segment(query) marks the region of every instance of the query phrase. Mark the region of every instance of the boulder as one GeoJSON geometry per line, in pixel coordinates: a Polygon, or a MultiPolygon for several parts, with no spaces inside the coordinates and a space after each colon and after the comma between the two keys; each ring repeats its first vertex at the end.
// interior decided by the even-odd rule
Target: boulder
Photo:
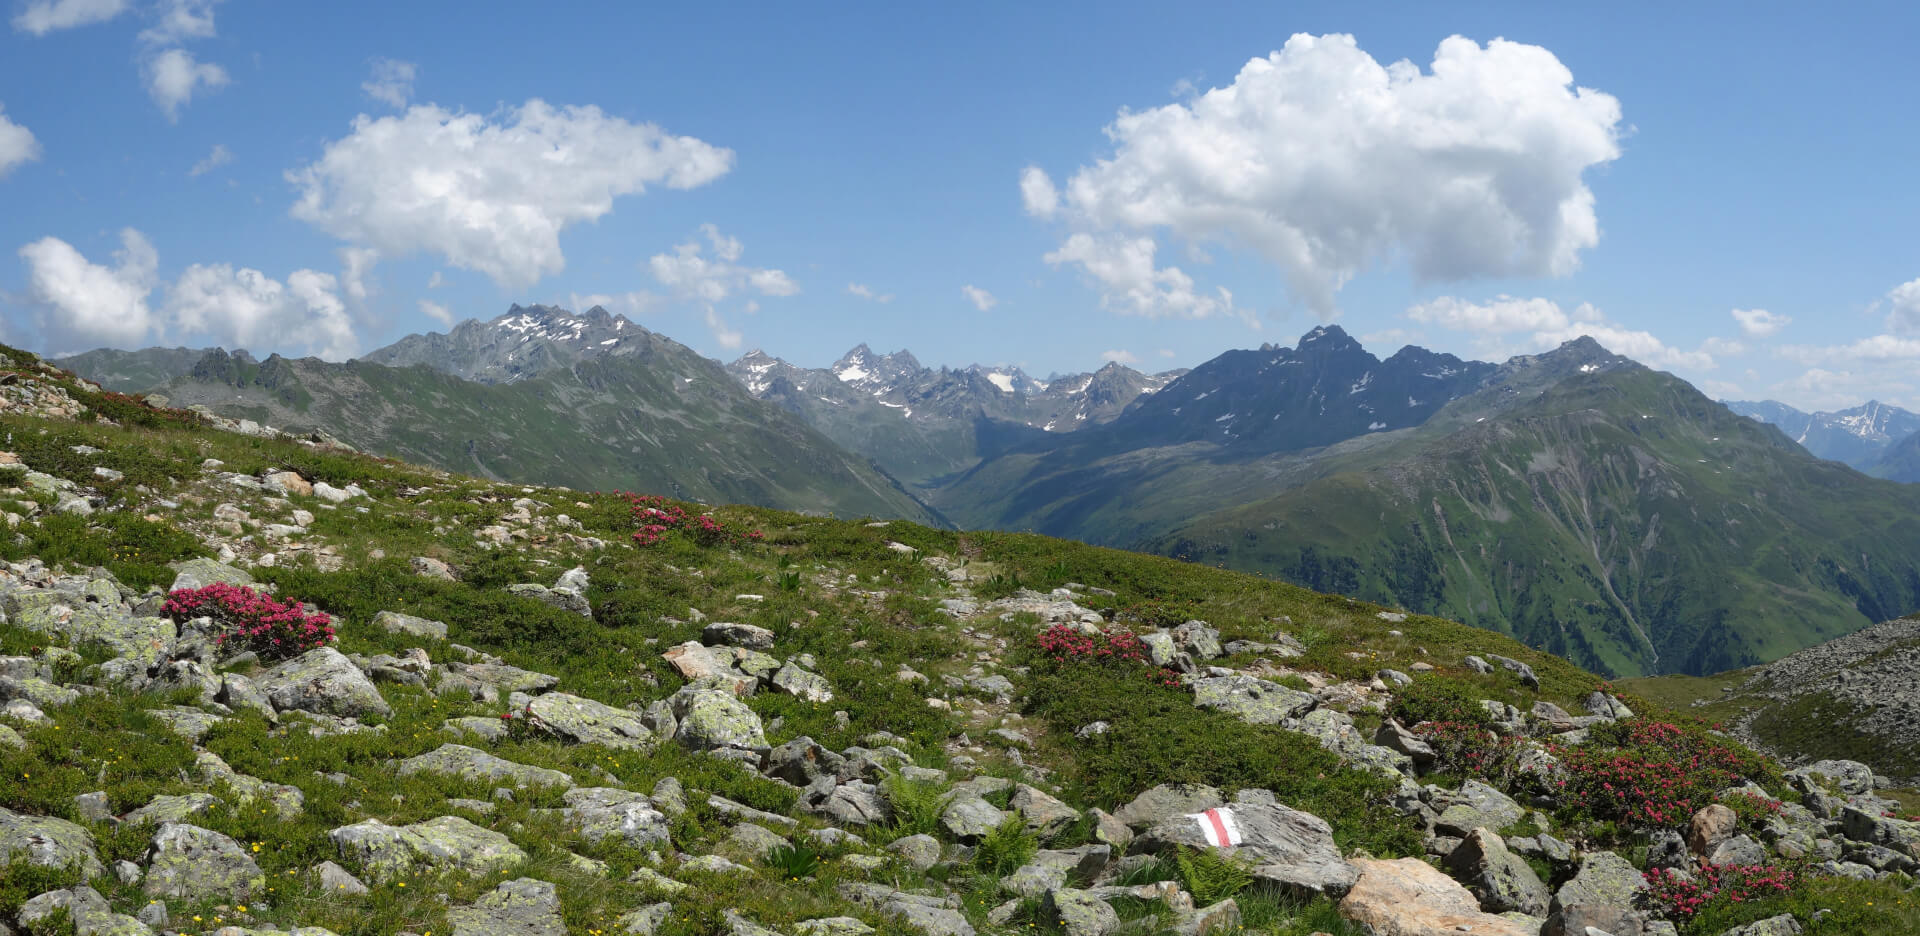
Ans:
{"type": "Polygon", "coordinates": [[[190,793],[182,795],[156,795],[145,805],[128,813],[122,820],[131,825],[145,824],[183,823],[192,818],[207,812],[220,804],[220,799],[208,793],[190,793]]]}
{"type": "Polygon", "coordinates": [[[1539,679],[1530,666],[1523,662],[1508,657],[1487,653],[1486,658],[1514,673],[1518,676],[1522,683],[1537,691],[1540,687],[1539,679]]]}
{"type": "Polygon", "coordinates": [[[671,845],[668,818],[648,797],[629,791],[612,788],[580,788],[567,791],[562,797],[567,806],[559,811],[569,825],[592,843],[614,838],[621,843],[641,850],[671,845]]]}
{"type": "Polygon", "coordinates": [[[1635,713],[1616,697],[1595,689],[1584,698],[1582,705],[1591,715],[1618,720],[1632,718],[1635,713]]]}
{"type": "Polygon", "coordinates": [[[677,723],[674,738],[683,745],[694,750],[705,750],[717,748],[764,748],[766,744],[761,718],[730,692],[710,689],[682,689],[669,698],[677,723]]]}
{"type": "Polygon", "coordinates": [[[1017,784],[1009,803],[1011,809],[1022,817],[1030,831],[1034,832],[1044,839],[1058,833],[1080,819],[1080,812],[1050,794],[1026,784],[1017,784]]]}
{"type": "Polygon", "coordinates": [[[1446,858],[1445,865],[1455,878],[1465,884],[1479,902],[1480,909],[1493,913],[1515,911],[1532,916],[1545,916],[1550,900],[1549,890],[1523,858],[1510,852],[1501,838],[1488,829],[1474,829],[1446,858]]]}
{"type": "Polygon", "coordinates": [[[1881,846],[1903,853],[1911,858],[1920,858],[1920,823],[1877,816],[1853,806],[1844,808],[1841,818],[1843,833],[1848,839],[1881,846]]]}
{"type": "Polygon", "coordinates": [[[426,639],[444,640],[447,636],[448,630],[445,623],[415,616],[391,611],[382,611],[374,617],[372,624],[388,632],[426,639]]]}
{"type": "Polygon", "coordinates": [[[313,872],[319,886],[324,893],[345,896],[356,896],[370,893],[369,888],[356,877],[332,861],[325,861],[316,867],[313,872]]]}
{"type": "Polygon", "coordinates": [[[568,936],[562,913],[555,885],[528,877],[502,883],[469,906],[448,909],[446,917],[454,936],[568,936]]]}
{"type": "Polygon", "coordinates": [[[708,646],[725,646],[740,647],[755,650],[767,650],[774,646],[775,633],[766,628],[748,624],[724,622],[706,624],[702,631],[701,642],[708,646]]]}
{"type": "Polygon", "coordinates": [[[19,814],[0,806],[0,871],[15,864],[54,868],[78,867],[91,877],[105,872],[91,835],[85,828],[63,819],[19,814]]]}
{"type": "Polygon", "coordinates": [[[1434,825],[1435,832],[1463,838],[1477,828],[1495,830],[1509,826],[1519,821],[1525,814],[1524,808],[1510,797],[1493,787],[1478,780],[1468,780],[1457,793],[1446,794],[1444,805],[1434,825]]]}
{"type": "Polygon", "coordinates": [[[1088,891],[1068,888],[1056,888],[1047,892],[1042,907],[1042,912],[1048,915],[1066,936],[1106,936],[1118,928],[1120,923],[1117,913],[1107,903],[1088,891]]]}
{"type": "Polygon", "coordinates": [[[527,860],[527,854],[503,835],[480,827],[460,817],[446,816],[407,826],[392,826],[373,820],[334,829],[328,835],[342,855],[360,862],[367,873],[381,880],[417,871],[464,873],[473,876],[511,869],[527,860]]]}
{"type": "Polygon", "coordinates": [[[257,584],[250,574],[243,570],[219,561],[207,558],[195,558],[175,564],[176,577],[170,586],[169,591],[203,588],[214,583],[222,583],[239,586],[251,587],[257,584]]]}
{"type": "Polygon", "coordinates": [[[839,884],[836,890],[841,897],[895,920],[913,932],[928,936],[975,936],[975,930],[959,910],[960,903],[956,898],[921,895],[898,890],[882,885],[850,882],[839,884]]]}
{"type": "Polygon", "coordinates": [[[1317,816],[1279,804],[1243,801],[1190,815],[1180,815],[1160,820],[1130,845],[1133,852],[1159,853],[1181,846],[1196,848],[1216,848],[1222,828],[1239,841],[1230,850],[1249,862],[1252,875],[1301,897],[1323,895],[1337,898],[1351,888],[1359,873],[1343,858],[1328,824],[1317,816]]]}
{"type": "Polygon", "coordinates": [[[875,931],[872,927],[857,918],[849,917],[824,917],[799,922],[791,928],[795,936],[867,936],[875,931]]]}
{"type": "Polygon", "coordinates": [[[571,787],[574,781],[568,774],[555,770],[516,763],[464,745],[445,744],[436,750],[401,761],[397,769],[401,776],[428,773],[520,787],[554,786],[571,787]]]}
{"type": "Polygon", "coordinates": [[[1385,860],[1362,858],[1354,861],[1359,876],[1339,904],[1340,915],[1376,936],[1456,936],[1460,933],[1471,933],[1477,936],[1536,936],[1536,926],[1481,911],[1472,893],[1437,869],[1416,858],[1385,860]]]}
{"type": "Polygon", "coordinates": [[[617,919],[614,924],[614,932],[629,934],[633,936],[653,936],[663,926],[673,910],[672,903],[659,902],[625,914],[617,919]]]}
{"type": "Polygon", "coordinates": [[[1550,903],[1548,918],[1539,936],[1587,936],[1589,928],[1619,936],[1643,936],[1653,919],[1647,912],[1635,908],[1638,896],[1646,887],[1643,876],[1633,865],[1613,852],[1601,851],[1586,855],[1576,876],[1561,886],[1550,903]]]}
{"type": "Polygon", "coordinates": [[[245,849],[230,837],[214,831],[183,823],[168,822],[161,825],[153,837],[146,856],[147,870],[143,887],[148,896],[198,899],[205,898],[245,898],[264,891],[265,875],[245,849]]]}
{"type": "Polygon", "coordinates": [[[828,681],[821,676],[788,662],[770,677],[770,684],[775,690],[816,703],[824,703],[833,701],[834,694],[828,681]]]}
{"type": "Polygon", "coordinates": [[[484,663],[450,663],[435,667],[436,680],[434,686],[435,692],[463,691],[476,701],[492,701],[501,693],[542,693],[558,685],[559,681],[557,676],[527,670],[496,662],[484,663]]]}
{"type": "Polygon", "coordinates": [[[1860,795],[1871,794],[1875,788],[1874,776],[1870,767],[1857,761],[1829,759],[1819,761],[1787,772],[1785,777],[1804,793],[1810,787],[1822,788],[1844,795],[1860,795]]]}
{"type": "Polygon", "coordinates": [[[1220,791],[1212,787],[1200,785],[1176,785],[1162,784],[1149,789],[1114,811],[1113,817],[1129,828],[1141,829],[1172,817],[1201,812],[1224,804],[1225,800],[1220,791]]]}
{"type": "Polygon", "coordinates": [[[835,785],[825,802],[816,810],[841,825],[862,826],[882,824],[891,819],[891,808],[873,784],[863,781],[852,781],[835,785]]]}
{"type": "Polygon", "coordinates": [[[1252,724],[1273,725],[1290,718],[1296,718],[1311,710],[1318,703],[1313,695],[1250,676],[1236,674],[1231,676],[1203,678],[1192,682],[1195,705],[1226,712],[1252,724]]]}
{"type": "Polygon", "coordinates": [[[44,893],[26,901],[17,910],[17,922],[29,932],[42,932],[38,925],[60,910],[66,911],[75,936],[150,936],[154,932],[149,925],[138,919],[113,912],[107,900],[93,888],[83,885],[44,893]]]}
{"type": "Polygon", "coordinates": [[[718,652],[696,641],[688,641],[668,649],[661,657],[675,667],[685,680],[691,681],[725,675],[731,670],[732,654],[723,652],[718,652]]]}
{"type": "Polygon", "coordinates": [[[562,693],[549,693],[535,698],[526,707],[535,727],[573,743],[595,744],[611,748],[642,750],[652,747],[658,738],[640,713],[614,707],[589,699],[562,693]]]}
{"type": "Polygon", "coordinates": [[[820,745],[809,736],[802,736],[771,749],[763,760],[762,771],[769,776],[796,786],[806,787],[825,777],[837,777],[846,763],[846,759],[820,745]]]}
{"type": "Polygon", "coordinates": [[[1800,936],[1804,931],[1797,919],[1792,914],[1786,913],[1724,931],[1718,936],[1800,936]]]}
{"type": "Polygon", "coordinates": [[[940,825],[952,838],[965,843],[975,843],[1005,820],[1007,815],[976,794],[959,791],[951,795],[941,814],[940,825]]]}
{"type": "Polygon", "coordinates": [[[313,484],[294,471],[279,471],[267,474],[262,480],[269,487],[290,495],[310,496],[314,494],[313,484]]]}
{"type": "Polygon", "coordinates": [[[261,675],[255,682],[277,711],[297,710],[344,717],[391,714],[391,709],[374,685],[346,656],[330,646],[308,652],[278,665],[261,675]]]}
{"type": "Polygon", "coordinates": [[[566,588],[550,588],[534,583],[508,585],[507,590],[510,594],[525,598],[529,598],[558,609],[590,617],[592,612],[588,599],[581,592],[566,588]]]}
{"type": "Polygon", "coordinates": [[[887,850],[897,855],[908,865],[918,871],[924,871],[938,863],[941,857],[942,849],[939,841],[928,834],[918,834],[902,837],[887,845],[887,850]]]}

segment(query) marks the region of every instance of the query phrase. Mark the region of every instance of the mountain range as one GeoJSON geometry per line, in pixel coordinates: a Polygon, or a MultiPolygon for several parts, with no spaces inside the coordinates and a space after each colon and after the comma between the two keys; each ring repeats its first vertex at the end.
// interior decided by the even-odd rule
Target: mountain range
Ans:
{"type": "Polygon", "coordinates": [[[318,428],[363,449],[503,479],[591,488],[629,487],[686,497],[1054,535],[1251,571],[1504,632],[1602,673],[1712,672],[1761,662],[1920,608],[1920,488],[1886,482],[1820,458],[1806,446],[1861,427],[1891,435],[1910,414],[1878,405],[1802,426],[1793,438],[1761,420],[1792,413],[1768,407],[1751,419],[1586,338],[1496,365],[1408,347],[1381,359],[1335,325],[1312,329],[1293,346],[1228,351],[1190,371],[1148,375],[1120,365],[1041,380],[1009,367],[926,368],[906,350],[882,355],[861,344],[828,368],[807,369],[756,350],[725,366],[606,311],[513,306],[504,316],[401,340],[346,365],[209,351],[186,366],[181,351],[93,353],[61,362],[112,387],[161,391],[173,402],[289,428],[318,428]]]}
{"type": "Polygon", "coordinates": [[[1920,432],[1920,414],[1875,401],[1835,412],[1806,413],[1785,404],[1769,401],[1723,401],[1728,408],[1739,414],[1777,426],[1796,442],[1817,456],[1866,470],[1878,463],[1896,444],[1920,432]]]}

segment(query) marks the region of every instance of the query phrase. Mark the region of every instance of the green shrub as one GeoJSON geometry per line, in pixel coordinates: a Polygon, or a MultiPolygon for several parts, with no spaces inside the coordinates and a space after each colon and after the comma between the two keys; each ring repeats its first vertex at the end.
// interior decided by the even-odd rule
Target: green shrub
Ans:
{"type": "Polygon", "coordinates": [[[196,537],[169,524],[150,522],[127,511],[105,511],[86,517],[68,514],[48,514],[32,525],[23,525],[19,532],[24,539],[12,539],[0,545],[0,555],[14,562],[34,555],[50,566],[105,567],[123,584],[137,590],[170,584],[176,575],[167,564],[209,554],[196,537]]]}
{"type": "Polygon", "coordinates": [[[1027,828],[1024,818],[1016,814],[1009,814],[1004,820],[983,836],[975,847],[973,859],[974,867],[982,873],[995,877],[1003,877],[1012,873],[1029,862],[1038,851],[1037,836],[1027,828]]]}
{"type": "Polygon", "coordinates": [[[1236,895],[1250,885],[1254,879],[1251,871],[1242,860],[1221,850],[1180,847],[1175,854],[1175,861],[1183,887],[1192,895],[1198,905],[1207,906],[1236,895]]]}
{"type": "Polygon", "coordinates": [[[894,773],[883,780],[883,792],[890,806],[892,830],[902,837],[919,834],[933,834],[939,831],[941,816],[945,808],[947,799],[943,785],[931,782],[908,780],[894,773]]]}
{"type": "Polygon", "coordinates": [[[1397,692],[1387,713],[1409,727],[1421,722],[1460,723],[1483,725],[1490,723],[1491,717],[1480,702],[1489,695],[1484,688],[1465,680],[1431,674],[1422,677],[1397,692]]]}

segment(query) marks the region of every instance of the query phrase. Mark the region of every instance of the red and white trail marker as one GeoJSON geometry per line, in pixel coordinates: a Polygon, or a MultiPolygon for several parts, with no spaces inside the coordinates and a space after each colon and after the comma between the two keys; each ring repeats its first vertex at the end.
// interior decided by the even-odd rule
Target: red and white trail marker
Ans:
{"type": "Polygon", "coordinates": [[[1230,809],[1224,808],[1213,808],[1201,813],[1190,814],[1188,818],[1194,819],[1198,825],[1203,836],[1209,845],[1219,848],[1237,846],[1242,843],[1242,835],[1230,809]]]}

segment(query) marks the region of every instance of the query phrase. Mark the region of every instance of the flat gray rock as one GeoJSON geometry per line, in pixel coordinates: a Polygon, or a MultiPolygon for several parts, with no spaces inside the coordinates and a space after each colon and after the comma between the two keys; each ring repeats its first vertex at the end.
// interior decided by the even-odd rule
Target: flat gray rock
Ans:
{"type": "Polygon", "coordinates": [[[553,884],[528,877],[502,883],[471,905],[448,910],[446,916],[455,936],[567,936],[556,888],[553,884]]]}
{"type": "Polygon", "coordinates": [[[19,814],[0,806],[0,871],[13,864],[33,865],[48,868],[79,867],[91,877],[105,872],[91,835],[83,826],[58,818],[19,814]]]}
{"type": "Polygon", "coordinates": [[[150,896],[200,899],[209,897],[244,898],[263,892],[266,876],[245,849],[230,837],[214,831],[183,823],[170,822],[162,825],[154,835],[147,853],[147,869],[143,889],[150,896]]]}
{"type": "Polygon", "coordinates": [[[401,761],[397,769],[399,774],[405,776],[421,773],[429,773],[497,783],[507,783],[521,787],[549,786],[572,787],[574,782],[568,774],[555,770],[519,764],[464,745],[446,744],[436,750],[401,761]]]}
{"type": "Polygon", "coordinates": [[[539,729],[571,743],[595,744],[616,749],[642,750],[652,747],[657,740],[651,728],[640,713],[607,705],[594,700],[562,693],[549,693],[533,698],[526,711],[534,717],[533,724],[539,729]]]}
{"type": "Polygon", "coordinates": [[[347,657],[331,647],[322,647],[277,665],[254,681],[278,711],[297,710],[344,717],[391,714],[391,709],[372,682],[347,657]]]}
{"type": "Polygon", "coordinates": [[[1234,675],[1193,680],[1194,704],[1200,707],[1220,710],[1253,724],[1274,725],[1305,714],[1317,704],[1317,699],[1311,694],[1247,675],[1234,675]]]}
{"type": "MultiPolygon", "coordinates": [[[[1243,802],[1218,808],[1222,824],[1238,831],[1240,841],[1232,852],[1250,860],[1252,875],[1302,897],[1322,895],[1337,898],[1347,892],[1360,873],[1342,857],[1329,825],[1317,816],[1281,805],[1243,802]]],[[[1177,815],[1159,821],[1132,843],[1132,850],[1158,853],[1177,847],[1214,848],[1207,815],[1177,815]]]]}
{"type": "Polygon", "coordinates": [[[373,820],[334,829],[328,835],[343,856],[358,862],[372,877],[386,879],[416,871],[459,872],[475,876],[516,867],[527,860],[527,854],[503,835],[480,827],[460,817],[445,816],[412,825],[392,826],[373,820]]]}
{"type": "Polygon", "coordinates": [[[382,611],[373,618],[372,625],[388,632],[426,639],[444,640],[447,636],[448,629],[445,623],[399,612],[382,611]]]}

